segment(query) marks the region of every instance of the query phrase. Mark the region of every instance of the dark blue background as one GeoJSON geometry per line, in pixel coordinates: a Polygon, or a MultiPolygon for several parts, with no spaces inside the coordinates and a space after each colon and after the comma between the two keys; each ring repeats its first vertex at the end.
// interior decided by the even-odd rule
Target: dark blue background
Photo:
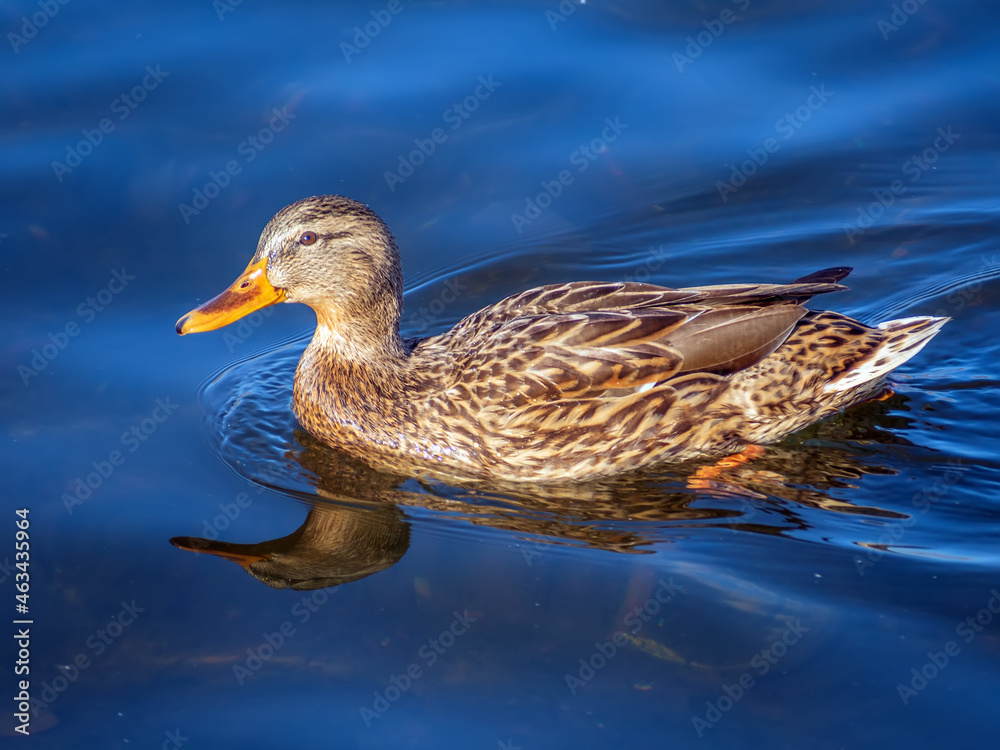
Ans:
{"type": "MultiPolygon", "coordinates": [[[[998,10],[984,3],[793,2],[423,3],[283,3],[246,0],[222,14],[209,0],[129,6],[72,0],[65,5],[16,2],[3,5],[0,243],[5,281],[2,398],[4,514],[0,521],[1,600],[13,607],[14,507],[31,509],[32,694],[62,676],[66,687],[33,721],[32,747],[508,747],[789,747],[969,746],[995,738],[1000,622],[991,621],[967,643],[956,628],[987,605],[1000,581],[996,445],[998,290],[998,10]],[[898,395],[791,441],[753,482],[753,494],[696,491],[670,471],[623,495],[618,515],[579,496],[541,506],[407,481],[402,514],[410,525],[409,550],[388,569],[337,589],[302,622],[302,592],[273,591],[229,563],[176,550],[166,540],[216,527],[227,541],[256,542],[289,534],[304,521],[313,481],[279,474],[261,490],[262,466],[287,466],[295,425],[287,409],[292,366],[314,319],[307,309],[288,305],[227,331],[178,339],[173,321],[229,284],[251,258],[261,228],[278,208],[303,196],[335,192],[366,201],[398,236],[407,280],[406,334],[440,331],[488,302],[534,285],[578,278],[637,278],[671,286],[792,279],[825,266],[852,265],[851,290],[822,302],[871,322],[907,315],[944,313],[955,320],[899,374],[898,395]],[[670,579],[684,588],[574,694],[565,681],[670,579]],[[369,729],[359,712],[414,662],[422,674],[369,729]],[[906,704],[897,689],[951,640],[961,651],[906,704]],[[287,621],[296,632],[242,685],[233,670],[287,621]],[[432,666],[418,654],[465,610],[478,618],[432,666]],[[755,684],[700,737],[695,722],[747,673],[755,684]],[[565,170],[573,178],[530,225],[513,221],[565,170]],[[766,675],[752,659],[799,625],[807,629],[766,675]],[[386,179],[417,147],[441,128],[434,149],[401,184],[386,179]],[[81,505],[65,502],[116,450],[122,460],[81,505]],[[232,160],[238,166],[197,215],[181,213],[232,160]],[[99,633],[133,603],[143,610],[98,654],[99,633]],[[220,410],[236,393],[271,416],[257,423],[246,404],[224,428],[220,410]],[[593,539],[638,538],[637,554],[617,554],[593,539]],[[355,53],[342,47],[388,14],[389,21],[355,53]],[[720,188],[736,171],[746,178],[733,193],[720,188]],[[78,147],[108,117],[99,144],[78,147]],[[70,173],[52,166],[87,151],[70,173]],[[145,440],[122,438],[135,425],[145,440]]],[[[5,649],[0,673],[12,691],[14,655],[5,649]]]]}

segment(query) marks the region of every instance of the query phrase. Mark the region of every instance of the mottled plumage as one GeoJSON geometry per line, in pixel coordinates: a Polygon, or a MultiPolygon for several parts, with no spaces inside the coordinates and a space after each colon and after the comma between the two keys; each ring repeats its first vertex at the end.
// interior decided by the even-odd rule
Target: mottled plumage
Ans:
{"type": "Polygon", "coordinates": [[[766,444],[880,392],[887,373],[918,352],[947,319],[911,318],[872,328],[839,313],[806,310],[802,305],[814,295],[841,290],[848,268],[826,269],[787,284],[738,284],[671,289],[640,283],[578,282],[541,287],[512,296],[467,317],[446,333],[422,339],[401,339],[402,279],[396,243],[386,225],[364,205],[340,196],[324,196],[302,200],[280,211],[265,229],[250,267],[227,292],[177,322],[179,333],[209,330],[275,301],[302,301],[317,311],[317,329],[296,370],[293,407],[304,428],[329,444],[382,469],[408,474],[425,472],[516,480],[566,480],[609,475],[663,461],[737,452],[749,444],[766,444]]]}

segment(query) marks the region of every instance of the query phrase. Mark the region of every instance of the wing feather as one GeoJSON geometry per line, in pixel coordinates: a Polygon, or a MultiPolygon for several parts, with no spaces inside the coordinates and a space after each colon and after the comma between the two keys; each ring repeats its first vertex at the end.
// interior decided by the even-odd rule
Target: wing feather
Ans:
{"type": "Polygon", "coordinates": [[[513,440],[532,441],[553,430],[569,431],[594,420],[620,420],[623,424],[642,423],[637,414],[659,415],[677,400],[676,386],[688,390],[691,378],[708,378],[713,388],[725,386],[725,376],[756,364],[781,346],[807,311],[801,305],[813,295],[844,289],[838,283],[851,269],[835,268],[821,270],[789,284],[734,284],[674,289],[639,283],[578,282],[540,287],[509,297],[461,321],[450,333],[421,342],[420,346],[453,353],[455,383],[476,395],[484,417],[491,415],[499,433],[513,440]]]}
{"type": "Polygon", "coordinates": [[[696,371],[726,374],[752,366],[777,349],[787,338],[797,323],[806,314],[806,309],[798,305],[783,305],[762,308],[745,306],[720,308],[707,311],[694,318],[669,335],[669,344],[683,356],[682,372],[696,371]]]}

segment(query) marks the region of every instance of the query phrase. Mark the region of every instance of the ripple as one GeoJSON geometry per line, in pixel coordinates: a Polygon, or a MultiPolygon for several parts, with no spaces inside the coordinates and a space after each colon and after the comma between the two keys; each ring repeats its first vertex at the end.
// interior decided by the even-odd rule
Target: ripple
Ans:
{"type": "Polygon", "coordinates": [[[903,436],[911,427],[907,403],[913,398],[932,398],[917,388],[884,402],[868,403],[797,434],[750,463],[720,468],[711,461],[692,462],[595,482],[548,485],[525,483],[450,483],[429,477],[419,480],[382,474],[318,442],[300,428],[290,408],[295,367],[306,342],[299,338],[273,350],[242,359],[209,379],[200,392],[209,442],[225,465],[250,481],[307,502],[357,507],[396,506],[415,522],[441,525],[448,534],[505,533],[545,543],[626,552],[647,552],[695,530],[724,529],[742,533],[777,535],[849,547],[868,541],[871,529],[861,519],[892,523],[911,516],[913,508],[892,498],[873,503],[867,486],[875,479],[908,471],[934,469],[918,458],[921,451],[903,436]]]}
{"type": "Polygon", "coordinates": [[[292,387],[296,365],[304,347],[303,341],[295,341],[268,352],[253,355],[230,366],[210,378],[200,389],[200,399],[204,413],[206,432],[210,443],[224,463],[237,473],[259,484],[291,492],[310,492],[312,486],[299,465],[288,457],[298,425],[291,408],[292,387]]]}

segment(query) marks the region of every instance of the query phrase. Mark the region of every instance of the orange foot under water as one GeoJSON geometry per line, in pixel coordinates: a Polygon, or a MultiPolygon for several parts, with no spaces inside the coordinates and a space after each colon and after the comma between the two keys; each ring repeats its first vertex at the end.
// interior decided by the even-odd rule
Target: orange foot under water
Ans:
{"type": "MultiPolygon", "coordinates": [[[[761,446],[752,444],[745,447],[743,451],[720,459],[710,466],[701,467],[685,482],[689,488],[697,490],[719,490],[719,477],[729,470],[739,467],[764,455],[767,451],[761,446]]],[[[745,494],[756,495],[754,493],[745,490],[735,494],[745,494]]],[[[731,485],[723,481],[726,489],[732,489],[731,485]]]]}

